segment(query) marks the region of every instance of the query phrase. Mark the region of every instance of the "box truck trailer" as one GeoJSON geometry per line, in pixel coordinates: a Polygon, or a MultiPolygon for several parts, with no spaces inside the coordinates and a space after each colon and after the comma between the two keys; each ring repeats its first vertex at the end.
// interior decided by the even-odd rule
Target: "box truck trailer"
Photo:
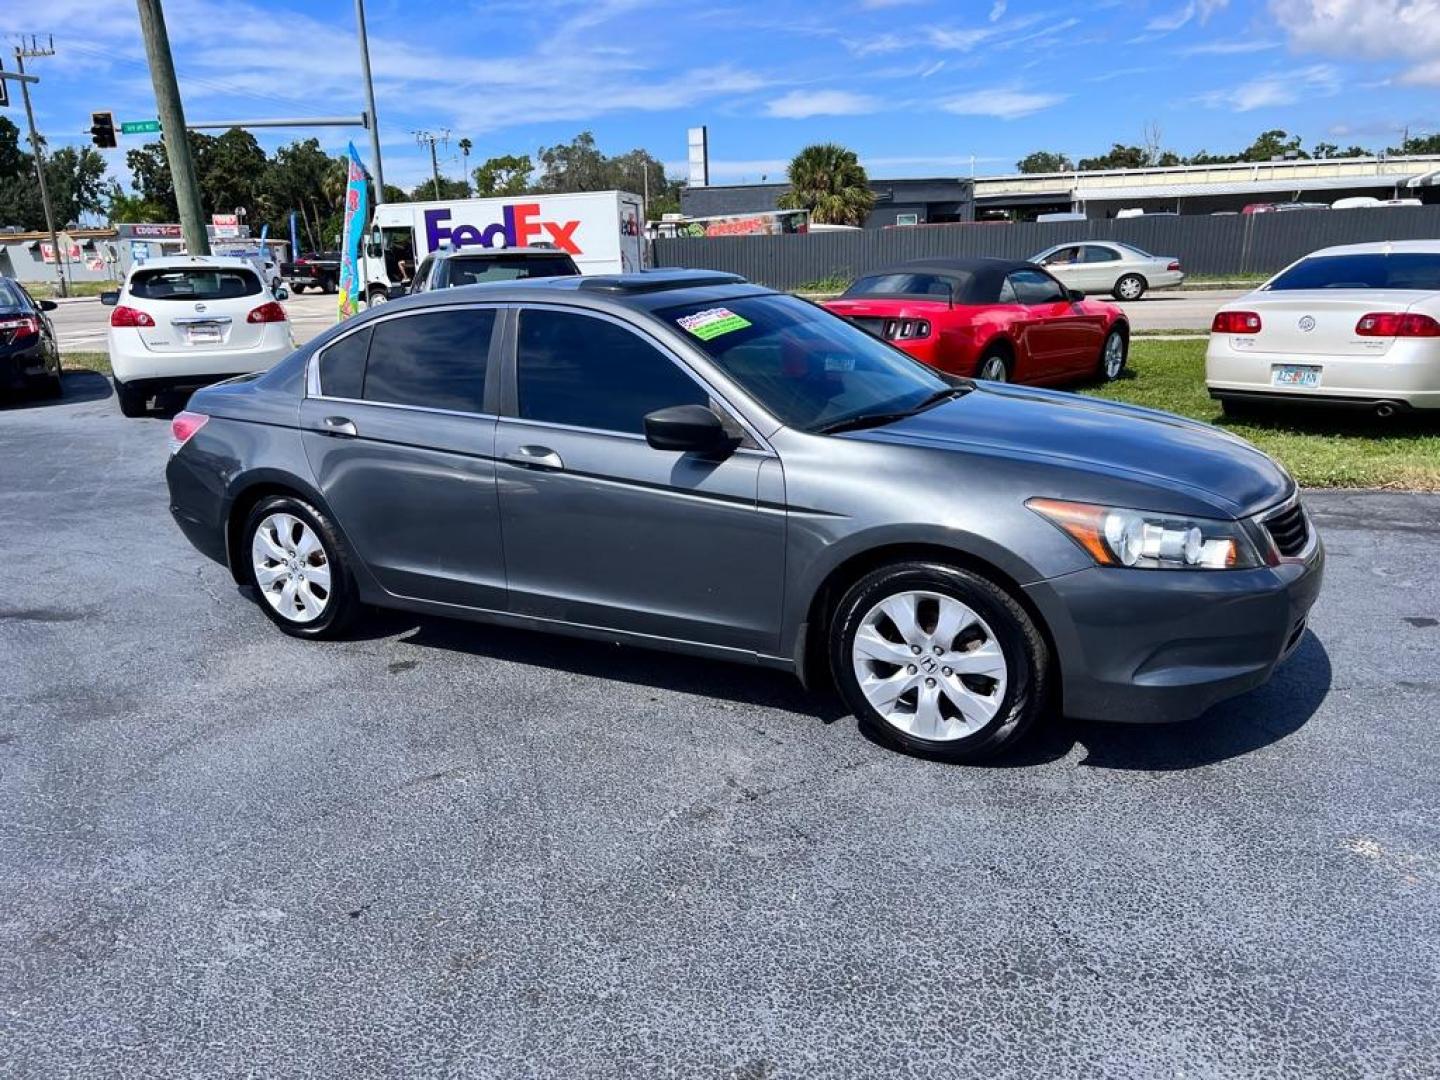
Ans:
{"type": "Polygon", "coordinates": [[[643,231],[643,201],[638,195],[617,191],[569,194],[391,203],[376,207],[370,233],[363,248],[361,272],[367,303],[385,299],[391,286],[408,285],[421,259],[441,247],[460,248],[468,246],[521,248],[546,245],[570,254],[583,274],[632,272],[647,268],[647,254],[643,231]]]}

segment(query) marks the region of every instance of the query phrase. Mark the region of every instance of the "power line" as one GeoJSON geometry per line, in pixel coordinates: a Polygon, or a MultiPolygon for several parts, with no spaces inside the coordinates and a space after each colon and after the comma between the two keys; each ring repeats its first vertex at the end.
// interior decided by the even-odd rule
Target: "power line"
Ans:
{"type": "MultiPolygon", "coordinates": [[[[43,151],[43,142],[36,127],[28,82],[22,81],[20,85],[28,124],[30,138],[44,214],[56,263],[58,293],[62,298],[68,295],[65,270],[67,253],[62,249],[56,229],[52,204],[49,195],[43,151]]],[[[46,43],[42,48],[36,35],[31,35],[27,46],[23,40],[14,49],[19,74],[25,74],[24,61],[28,58],[41,58],[55,55],[52,37],[47,37],[46,43]]]]}
{"type": "Polygon", "coordinates": [[[426,131],[413,131],[417,145],[429,145],[432,167],[432,174],[436,200],[442,198],[440,187],[436,149],[436,143],[444,143],[448,149],[450,133],[448,127],[437,134],[426,131]]]}

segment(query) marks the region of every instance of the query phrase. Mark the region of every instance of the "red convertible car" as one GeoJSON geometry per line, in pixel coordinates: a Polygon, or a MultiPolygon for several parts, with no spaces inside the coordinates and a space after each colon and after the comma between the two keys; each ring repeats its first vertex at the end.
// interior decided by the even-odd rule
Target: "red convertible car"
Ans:
{"type": "Polygon", "coordinates": [[[1088,299],[1081,293],[1069,290],[1035,264],[998,259],[927,259],[876,271],[860,277],[843,295],[822,305],[900,348],[931,367],[955,375],[1039,385],[1094,379],[1112,380],[1123,372],[1128,355],[1129,327],[1122,309],[1112,304],[1088,299]]]}

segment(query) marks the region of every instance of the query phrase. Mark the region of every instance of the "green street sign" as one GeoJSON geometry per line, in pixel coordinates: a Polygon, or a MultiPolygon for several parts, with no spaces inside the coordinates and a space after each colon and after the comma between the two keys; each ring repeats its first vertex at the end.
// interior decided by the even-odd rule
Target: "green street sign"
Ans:
{"type": "Polygon", "coordinates": [[[153,133],[161,131],[161,125],[159,119],[130,122],[121,122],[121,134],[132,134],[153,133]]]}

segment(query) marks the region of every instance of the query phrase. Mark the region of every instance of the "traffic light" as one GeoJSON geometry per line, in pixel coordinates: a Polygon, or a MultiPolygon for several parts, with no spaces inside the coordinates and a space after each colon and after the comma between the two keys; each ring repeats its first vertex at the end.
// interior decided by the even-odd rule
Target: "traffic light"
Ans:
{"type": "Polygon", "coordinates": [[[94,144],[97,148],[105,149],[117,147],[117,141],[114,114],[110,112],[92,112],[92,125],[89,130],[94,144]]]}

